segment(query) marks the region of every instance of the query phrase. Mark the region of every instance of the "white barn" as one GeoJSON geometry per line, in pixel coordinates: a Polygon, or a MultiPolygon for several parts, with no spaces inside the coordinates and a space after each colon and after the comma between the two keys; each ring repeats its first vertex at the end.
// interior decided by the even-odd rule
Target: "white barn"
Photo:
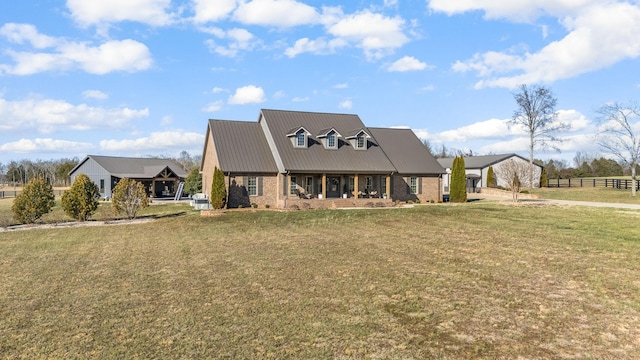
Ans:
{"type": "Polygon", "coordinates": [[[102,198],[111,198],[112,190],[121,178],[130,178],[140,182],[144,185],[149,197],[173,197],[178,188],[178,184],[186,178],[187,173],[179,163],[172,159],[144,158],[116,157],[108,156],[87,155],[69,174],[72,183],[79,174],[86,174],[98,187],[102,198]]]}
{"type": "MultiPolygon", "coordinates": [[[[487,175],[490,165],[496,174],[497,186],[508,187],[507,180],[499,177],[500,167],[507,165],[511,160],[526,166],[530,161],[521,156],[513,153],[511,154],[506,154],[479,156],[472,156],[464,157],[465,167],[465,171],[467,178],[467,192],[479,192],[481,187],[487,187],[487,175]]],[[[443,191],[448,194],[451,178],[451,171],[454,158],[450,157],[442,158],[437,159],[441,166],[446,169],[446,174],[443,175],[443,191]]],[[[539,187],[542,170],[542,166],[534,164],[534,173],[532,181],[522,184],[527,187],[539,187]]]]}

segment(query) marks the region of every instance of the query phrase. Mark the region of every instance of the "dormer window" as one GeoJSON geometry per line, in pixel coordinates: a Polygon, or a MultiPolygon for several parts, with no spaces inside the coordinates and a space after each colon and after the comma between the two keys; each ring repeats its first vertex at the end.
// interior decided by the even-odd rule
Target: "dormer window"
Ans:
{"type": "Polygon", "coordinates": [[[327,147],[331,148],[335,148],[336,146],[336,137],[334,133],[330,133],[332,134],[327,135],[327,147]]]}
{"type": "Polygon", "coordinates": [[[366,138],[364,134],[365,133],[360,133],[359,135],[358,133],[356,147],[359,149],[364,149],[366,145],[366,138]]]}
{"type": "Polygon", "coordinates": [[[306,147],[306,136],[303,130],[301,130],[297,132],[296,137],[296,147],[306,147]]]}
{"type": "Polygon", "coordinates": [[[368,140],[371,136],[363,129],[356,129],[358,130],[351,131],[349,136],[345,137],[351,143],[352,147],[356,150],[367,150],[368,140]]]}
{"type": "Polygon", "coordinates": [[[323,145],[325,149],[338,149],[339,145],[339,140],[342,136],[333,128],[329,128],[327,129],[321,130],[317,137],[323,145]]]}
{"type": "Polygon", "coordinates": [[[298,148],[307,148],[309,143],[308,144],[310,133],[303,127],[299,127],[293,129],[289,131],[287,135],[290,139],[293,147],[298,148]]]}

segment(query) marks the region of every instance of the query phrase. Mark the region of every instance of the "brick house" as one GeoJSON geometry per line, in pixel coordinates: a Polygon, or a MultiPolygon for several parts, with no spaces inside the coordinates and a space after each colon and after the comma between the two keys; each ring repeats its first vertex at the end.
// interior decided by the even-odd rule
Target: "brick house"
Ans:
{"type": "Polygon", "coordinates": [[[210,194],[214,170],[217,166],[223,171],[228,192],[227,207],[259,205],[280,208],[301,207],[322,208],[335,206],[339,202],[349,202],[354,205],[377,204],[387,205],[395,201],[416,201],[427,202],[441,199],[441,176],[445,171],[410,129],[367,128],[357,115],[274,110],[262,109],[257,122],[218,120],[209,120],[201,165],[203,193],[210,194]]]}

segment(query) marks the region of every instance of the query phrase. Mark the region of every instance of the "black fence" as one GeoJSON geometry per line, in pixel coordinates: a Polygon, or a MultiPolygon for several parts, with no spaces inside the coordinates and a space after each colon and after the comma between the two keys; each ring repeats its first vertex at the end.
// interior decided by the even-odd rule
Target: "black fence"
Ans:
{"type": "MultiPolygon", "coordinates": [[[[0,199],[9,198],[15,198],[17,195],[21,193],[21,190],[0,190],[0,199]]],[[[61,196],[62,194],[65,190],[53,190],[55,196],[61,196]]]]}
{"type": "MultiPolygon", "coordinates": [[[[551,188],[574,187],[599,187],[629,190],[633,188],[633,180],[627,179],[617,179],[595,178],[577,178],[575,179],[549,179],[547,182],[547,187],[551,188]]],[[[640,191],[640,181],[636,185],[636,189],[640,191]]]]}

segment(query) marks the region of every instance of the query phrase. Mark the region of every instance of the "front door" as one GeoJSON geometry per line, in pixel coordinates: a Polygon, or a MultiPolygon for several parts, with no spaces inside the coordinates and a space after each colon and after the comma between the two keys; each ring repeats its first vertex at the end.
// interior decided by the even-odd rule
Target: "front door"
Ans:
{"type": "Polygon", "coordinates": [[[327,198],[339,198],[341,194],[340,191],[340,178],[338,177],[327,177],[327,189],[326,194],[327,198]]]}

